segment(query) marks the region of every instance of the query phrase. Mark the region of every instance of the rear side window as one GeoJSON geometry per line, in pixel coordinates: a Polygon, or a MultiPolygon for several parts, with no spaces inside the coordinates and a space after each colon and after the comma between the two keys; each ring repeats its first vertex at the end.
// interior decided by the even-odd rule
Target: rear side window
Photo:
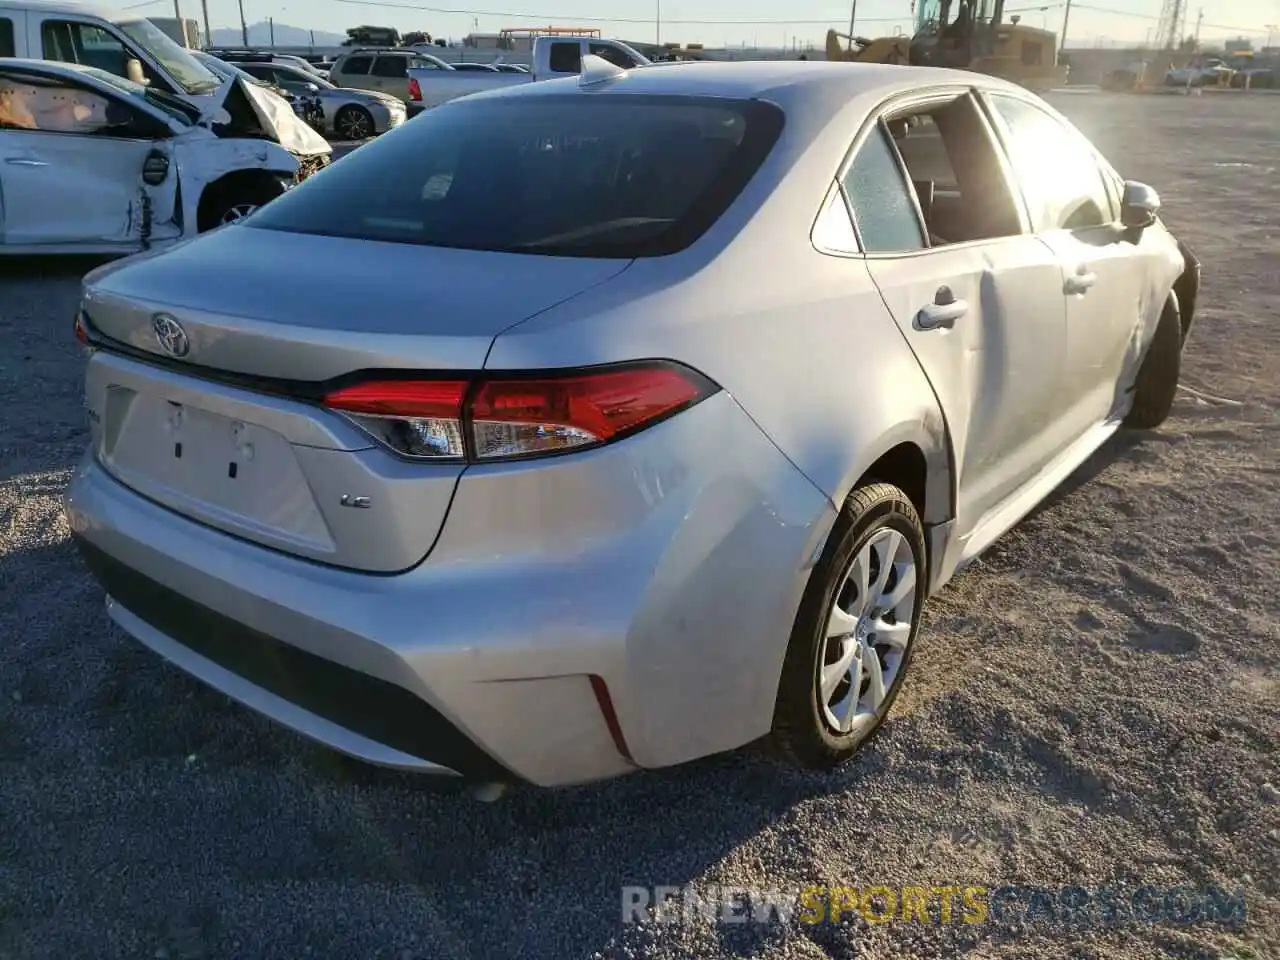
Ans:
{"type": "Polygon", "coordinates": [[[608,44],[592,43],[589,46],[589,53],[598,56],[623,69],[632,69],[637,65],[631,57],[622,51],[608,44]]]}
{"type": "Polygon", "coordinates": [[[352,56],[343,61],[340,66],[337,72],[348,75],[368,75],[374,58],[367,56],[352,56]]]}
{"type": "Polygon", "coordinates": [[[550,50],[549,59],[549,68],[552,72],[561,73],[579,73],[581,69],[581,46],[576,42],[552,43],[550,50]]]}
{"type": "Polygon", "coordinates": [[[564,256],[627,258],[673,253],[691,244],[723,214],[766,158],[783,127],[783,115],[776,106],[756,101],[627,95],[570,95],[452,102],[428,112],[392,136],[356,151],[315,179],[302,184],[254,214],[252,227],[301,233],[445,247],[564,256]]]}
{"type": "Polygon", "coordinates": [[[371,75],[386,78],[403,78],[407,76],[408,58],[400,56],[380,56],[374,62],[371,75]]]}
{"type": "Polygon", "coordinates": [[[841,182],[851,207],[863,250],[869,253],[901,252],[922,249],[925,245],[918,214],[909,186],[903,176],[895,149],[887,140],[883,130],[877,127],[860,147],[841,182]]]}
{"type": "Polygon", "coordinates": [[[11,19],[0,17],[0,57],[12,57],[16,56],[15,36],[13,24],[11,19]]]}

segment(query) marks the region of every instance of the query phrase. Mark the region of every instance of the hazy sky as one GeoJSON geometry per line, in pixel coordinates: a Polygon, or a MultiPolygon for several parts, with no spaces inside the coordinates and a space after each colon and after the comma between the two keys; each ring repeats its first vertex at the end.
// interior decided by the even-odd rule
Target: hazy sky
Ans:
{"type": "MultiPolygon", "coordinates": [[[[385,0],[243,0],[245,18],[250,24],[270,17],[293,26],[341,33],[348,27],[364,23],[425,30],[433,34],[458,38],[475,29],[486,31],[538,24],[599,26],[604,34],[646,41],[656,36],[655,17],[660,12],[662,41],[701,42],[708,46],[757,42],[762,45],[780,45],[793,39],[820,41],[828,27],[849,28],[849,0],[385,0]]],[[[1068,41],[1084,43],[1097,38],[1143,40],[1158,18],[1162,0],[1073,0],[1068,41]]],[[[1205,9],[1201,39],[1219,39],[1244,33],[1261,42],[1267,37],[1267,24],[1280,24],[1280,0],[1188,0],[1188,33],[1193,32],[1198,9],[1205,9]]],[[[911,28],[910,0],[858,0],[856,33],[871,36],[911,28]]],[[[1006,11],[1020,11],[1025,23],[1057,30],[1062,27],[1063,3],[1040,0],[1006,0],[1006,11]]],[[[236,0],[207,0],[212,27],[240,25],[236,0]]],[[[117,0],[149,15],[172,15],[173,0],[154,0],[146,4],[117,0]]],[[[201,18],[201,0],[179,0],[183,16],[201,18]]]]}

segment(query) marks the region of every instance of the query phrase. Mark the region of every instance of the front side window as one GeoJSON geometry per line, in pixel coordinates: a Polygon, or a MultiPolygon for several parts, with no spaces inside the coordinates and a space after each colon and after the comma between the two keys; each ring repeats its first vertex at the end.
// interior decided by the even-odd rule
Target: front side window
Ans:
{"type": "Polygon", "coordinates": [[[147,19],[141,18],[116,22],[116,26],[137,46],[163,68],[166,73],[188,94],[205,94],[216,90],[219,85],[218,78],[191,55],[187,49],[181,46],[147,19]]]}
{"type": "Polygon", "coordinates": [[[0,57],[16,57],[15,35],[13,23],[11,19],[0,17],[0,57]]]}
{"type": "Polygon", "coordinates": [[[869,253],[901,252],[922,249],[925,245],[918,214],[909,185],[903,177],[896,153],[881,128],[876,127],[862,144],[842,179],[842,186],[851,207],[863,250],[869,253]]]}
{"type": "Polygon", "coordinates": [[[407,76],[408,59],[404,57],[396,56],[380,56],[374,62],[371,75],[383,78],[403,78],[407,76]]]}
{"type": "Polygon", "coordinates": [[[762,102],[626,95],[586,97],[549,96],[452,102],[428,112],[396,135],[354,152],[319,178],[302,184],[254,215],[252,227],[301,233],[443,247],[564,256],[627,258],[668,254],[690,245],[725,212],[772,149],[784,121],[780,109],[762,102]]]}
{"type": "Polygon", "coordinates": [[[126,130],[131,124],[133,113],[126,107],[96,92],[38,78],[0,75],[0,129],[18,129],[36,132],[83,135],[127,135],[126,130]]]}
{"type": "Polygon", "coordinates": [[[1105,179],[1094,152],[1082,135],[1039,107],[1018,98],[1002,95],[989,95],[990,104],[1003,124],[1008,156],[1029,208],[1036,231],[1087,229],[1111,223],[1114,219],[1105,179]]]}

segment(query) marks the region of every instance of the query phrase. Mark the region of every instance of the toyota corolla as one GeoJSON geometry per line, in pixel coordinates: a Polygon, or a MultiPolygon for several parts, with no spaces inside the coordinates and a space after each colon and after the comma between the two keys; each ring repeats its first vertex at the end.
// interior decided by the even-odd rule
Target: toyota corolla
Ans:
{"type": "Polygon", "coordinates": [[[299,732],[368,762],[492,781],[561,785],[676,764],[769,737],[787,758],[818,769],[844,762],[878,729],[905,678],[926,599],[1037,504],[1119,427],[1154,428],[1169,415],[1198,288],[1199,264],[1162,224],[1155,190],[1123,178],[1065,118],[1024,89],[975,74],[886,66],[794,62],[674,65],[626,71],[588,57],[582,79],[519,86],[448,104],[392,132],[243,220],[173,249],[102,268],[87,279],[76,331],[87,347],[92,445],[65,498],[71,528],[119,626],[184,670],[299,732]]]}

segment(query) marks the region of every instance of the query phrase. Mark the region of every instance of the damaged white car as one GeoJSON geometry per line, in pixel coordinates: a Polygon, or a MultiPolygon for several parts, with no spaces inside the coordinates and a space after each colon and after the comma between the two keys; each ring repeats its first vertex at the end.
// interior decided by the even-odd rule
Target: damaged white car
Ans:
{"type": "Polygon", "coordinates": [[[65,253],[126,254],[168,244],[240,219],[330,163],[330,145],[297,118],[285,102],[238,80],[225,83],[206,108],[94,68],[56,62],[0,58],[0,254],[65,253]]]}

